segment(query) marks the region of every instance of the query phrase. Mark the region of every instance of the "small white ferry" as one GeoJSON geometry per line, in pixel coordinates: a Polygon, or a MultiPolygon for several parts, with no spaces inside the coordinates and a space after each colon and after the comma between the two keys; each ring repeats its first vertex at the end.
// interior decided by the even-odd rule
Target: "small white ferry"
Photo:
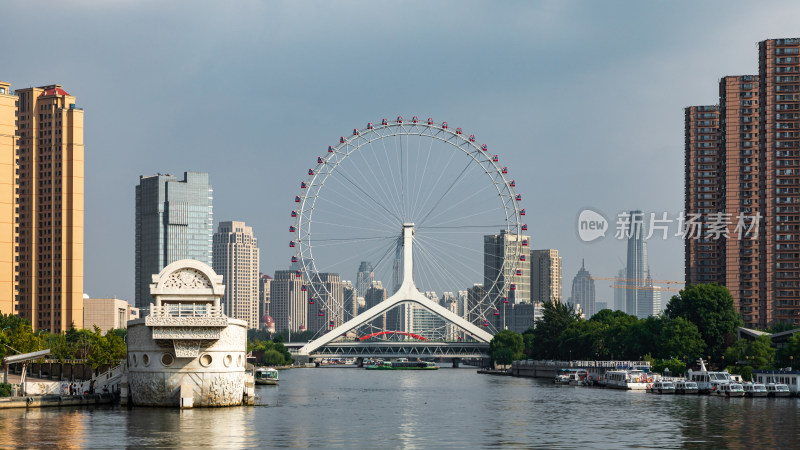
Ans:
{"type": "Polygon", "coordinates": [[[255,383],[259,385],[277,385],[279,380],[279,374],[277,370],[273,368],[257,368],[254,375],[255,383]]]}
{"type": "Polygon", "coordinates": [[[704,394],[711,394],[723,384],[725,384],[733,382],[731,376],[727,371],[717,372],[711,372],[707,371],[704,361],[699,358],[700,370],[694,371],[691,369],[688,370],[688,380],[697,383],[699,393],[704,394]]]}
{"type": "Polygon", "coordinates": [[[633,390],[646,390],[648,383],[652,383],[653,379],[645,372],[641,370],[615,370],[606,372],[606,386],[611,388],[633,390]]]}
{"type": "Polygon", "coordinates": [[[747,383],[743,384],[743,387],[746,397],[767,397],[767,390],[765,386],[761,383],[747,383]]]}
{"type": "Polygon", "coordinates": [[[652,386],[647,390],[652,393],[664,395],[665,394],[675,394],[676,389],[675,384],[671,381],[657,381],[647,386],[652,386]]]}
{"type": "Polygon", "coordinates": [[[767,395],[769,397],[786,397],[790,396],[790,392],[789,388],[786,384],[776,383],[770,383],[766,385],[767,395]]]}
{"type": "Polygon", "coordinates": [[[696,382],[684,380],[680,380],[675,383],[675,388],[676,394],[685,395],[697,395],[699,390],[696,382]]]}
{"type": "Polygon", "coordinates": [[[731,397],[744,397],[745,393],[742,384],[736,383],[726,383],[719,385],[715,391],[716,394],[720,396],[731,397]]]}

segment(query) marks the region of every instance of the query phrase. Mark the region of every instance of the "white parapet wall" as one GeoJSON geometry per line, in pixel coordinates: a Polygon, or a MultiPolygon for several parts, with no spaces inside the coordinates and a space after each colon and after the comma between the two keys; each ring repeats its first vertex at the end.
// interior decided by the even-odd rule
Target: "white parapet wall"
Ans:
{"type": "MultiPolygon", "coordinates": [[[[229,406],[242,404],[246,380],[246,321],[229,319],[229,325],[220,331],[220,339],[209,343],[200,343],[196,357],[176,359],[174,349],[161,346],[152,336],[152,329],[146,325],[144,318],[128,323],[128,387],[132,403],[141,406],[181,406],[181,386],[184,392],[192,392],[192,407],[200,407],[229,406]]],[[[204,333],[198,326],[187,329],[186,338],[191,337],[191,331],[204,333]]]]}
{"type": "Polygon", "coordinates": [[[133,405],[178,407],[182,408],[231,406],[252,403],[253,376],[246,372],[247,321],[227,318],[220,310],[220,299],[225,291],[221,277],[205,264],[191,260],[182,260],[169,265],[152,278],[151,293],[156,301],[150,308],[150,314],[145,318],[128,322],[127,343],[127,374],[122,393],[133,405]]]}

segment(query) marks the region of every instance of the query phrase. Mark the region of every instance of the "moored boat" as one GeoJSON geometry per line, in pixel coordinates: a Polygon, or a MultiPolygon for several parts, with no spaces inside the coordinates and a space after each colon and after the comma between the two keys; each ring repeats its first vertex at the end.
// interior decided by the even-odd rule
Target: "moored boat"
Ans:
{"type": "Polygon", "coordinates": [[[434,362],[416,361],[383,361],[374,365],[369,365],[364,368],[368,370],[437,370],[439,367],[434,362]]]}
{"type": "Polygon", "coordinates": [[[694,395],[698,394],[698,387],[696,382],[685,380],[680,380],[675,383],[675,388],[676,394],[685,395],[694,395]]]}
{"type": "Polygon", "coordinates": [[[786,397],[790,396],[790,390],[786,384],[778,383],[770,383],[766,385],[767,395],[769,397],[786,397]]]}
{"type": "Polygon", "coordinates": [[[662,395],[667,394],[675,394],[675,384],[671,381],[657,381],[647,386],[652,386],[648,390],[649,392],[662,395]]]}
{"type": "Polygon", "coordinates": [[[702,358],[699,360],[700,370],[694,371],[691,369],[688,370],[688,380],[697,383],[699,393],[706,394],[716,395],[716,391],[720,385],[733,382],[730,374],[726,371],[718,372],[708,371],[702,358]]]}
{"type": "Polygon", "coordinates": [[[767,397],[767,390],[765,386],[761,383],[744,383],[743,387],[745,394],[745,396],[750,397],[767,397]]]}
{"type": "Polygon", "coordinates": [[[715,391],[717,395],[721,396],[730,397],[744,397],[745,393],[742,384],[736,383],[725,383],[718,385],[715,391]]]}
{"type": "Polygon", "coordinates": [[[638,390],[646,390],[648,384],[653,382],[652,376],[650,376],[642,370],[615,370],[606,372],[606,386],[617,389],[638,390]]]}
{"type": "Polygon", "coordinates": [[[277,370],[273,368],[257,368],[254,375],[255,383],[261,385],[277,385],[279,381],[279,375],[277,370]]]}

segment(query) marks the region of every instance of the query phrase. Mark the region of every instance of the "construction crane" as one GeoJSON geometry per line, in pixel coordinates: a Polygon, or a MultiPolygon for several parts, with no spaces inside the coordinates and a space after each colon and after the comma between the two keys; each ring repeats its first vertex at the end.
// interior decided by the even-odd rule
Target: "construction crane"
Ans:
{"type": "Polygon", "coordinates": [[[626,284],[611,284],[610,287],[616,289],[627,289],[648,290],[653,291],[655,290],[667,292],[679,292],[682,288],[668,287],[663,287],[653,286],[653,284],[660,284],[673,285],[677,284],[682,286],[685,285],[685,281],[671,280],[651,280],[633,279],[617,277],[589,277],[593,280],[606,280],[621,283],[628,283],[626,284]]]}

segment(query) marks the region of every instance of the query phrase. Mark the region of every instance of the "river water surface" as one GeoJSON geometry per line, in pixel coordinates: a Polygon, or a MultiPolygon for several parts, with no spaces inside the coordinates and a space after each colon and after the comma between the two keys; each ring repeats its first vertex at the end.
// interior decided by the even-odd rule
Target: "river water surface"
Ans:
{"type": "Polygon", "coordinates": [[[478,375],[474,368],[446,369],[435,371],[366,371],[361,368],[328,368],[281,370],[280,386],[257,386],[262,406],[191,410],[109,407],[87,408],[49,408],[29,410],[0,410],[0,447],[84,447],[95,448],[156,446],[161,447],[346,447],[350,448],[515,447],[580,448],[665,447],[715,447],[800,448],[800,399],[790,398],[730,399],[705,396],[664,396],[607,389],[552,385],[549,380],[478,375]]]}

